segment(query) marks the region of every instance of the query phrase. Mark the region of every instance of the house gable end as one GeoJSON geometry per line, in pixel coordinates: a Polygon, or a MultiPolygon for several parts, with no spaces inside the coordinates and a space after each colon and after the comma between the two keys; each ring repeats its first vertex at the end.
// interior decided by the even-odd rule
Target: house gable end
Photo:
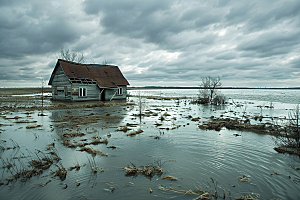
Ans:
{"type": "Polygon", "coordinates": [[[70,83],[70,82],[63,69],[59,62],[58,61],[51,75],[48,85],[65,85],[70,83]]]}

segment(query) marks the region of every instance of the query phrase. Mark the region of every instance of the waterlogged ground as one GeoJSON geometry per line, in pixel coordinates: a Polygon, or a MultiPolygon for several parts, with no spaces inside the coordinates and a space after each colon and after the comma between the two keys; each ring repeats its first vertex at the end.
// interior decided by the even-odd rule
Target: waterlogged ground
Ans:
{"type": "MultiPolygon", "coordinates": [[[[220,131],[199,129],[199,125],[210,120],[211,116],[236,117],[248,116],[253,124],[272,122],[272,117],[285,118],[295,105],[276,102],[273,109],[265,107],[270,102],[258,101],[235,101],[235,104],[224,106],[207,106],[190,104],[189,99],[173,100],[159,100],[142,98],[142,107],[144,115],[141,119],[135,115],[139,113],[139,106],[131,105],[112,107],[103,107],[49,110],[44,111],[45,116],[39,116],[40,111],[1,111],[0,124],[1,150],[0,179],[4,184],[0,186],[0,199],[195,199],[200,197],[200,189],[204,192],[203,198],[217,196],[221,199],[237,199],[243,197],[251,197],[255,199],[300,199],[300,161],[298,156],[284,154],[280,154],[273,150],[274,142],[269,135],[227,129],[223,127],[220,131]],[[43,170],[22,181],[23,176],[9,181],[18,172],[34,168],[31,161],[46,158],[53,159],[53,164],[48,168],[43,170]],[[161,175],[147,176],[142,175],[126,176],[124,168],[129,166],[159,166],[165,172],[161,175]],[[60,177],[56,172],[60,169],[66,169],[66,177],[60,177]],[[257,115],[264,115],[262,122],[256,121],[251,117],[257,115]],[[94,150],[95,154],[80,150],[84,147],[94,150]],[[131,136],[127,135],[140,129],[144,132],[131,136]],[[165,176],[172,176],[178,180],[160,179],[165,176]],[[125,127],[132,130],[121,131],[125,127]],[[25,121],[28,123],[15,123],[25,121]]],[[[126,101],[138,103],[139,99],[135,97],[131,97],[126,101]]]]}

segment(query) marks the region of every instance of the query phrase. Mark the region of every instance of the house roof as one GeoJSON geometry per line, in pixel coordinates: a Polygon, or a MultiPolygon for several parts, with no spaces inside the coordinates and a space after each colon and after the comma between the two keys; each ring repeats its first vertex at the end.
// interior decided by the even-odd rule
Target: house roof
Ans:
{"type": "Polygon", "coordinates": [[[61,66],[66,76],[67,76],[70,82],[73,79],[90,79],[96,82],[99,87],[116,87],[119,85],[129,85],[128,81],[125,78],[118,67],[118,66],[109,65],[89,64],[83,64],[67,61],[60,59],[58,59],[57,63],[49,81],[49,85],[52,85],[52,82],[54,77],[54,73],[57,67],[61,66]]]}

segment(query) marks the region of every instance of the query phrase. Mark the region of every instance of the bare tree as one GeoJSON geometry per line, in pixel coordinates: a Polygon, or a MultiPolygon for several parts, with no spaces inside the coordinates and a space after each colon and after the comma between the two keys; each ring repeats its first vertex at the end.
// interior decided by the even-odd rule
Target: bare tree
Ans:
{"type": "MultiPolygon", "coordinates": [[[[208,76],[202,79],[202,83],[200,85],[201,88],[199,92],[199,98],[203,98],[205,100],[210,103],[214,103],[213,101],[216,96],[217,98],[217,91],[222,85],[220,77],[214,77],[208,76]]],[[[224,103],[224,98],[222,95],[222,103],[224,103]]],[[[219,100],[219,97],[218,98],[219,100]]]]}
{"type": "Polygon", "coordinates": [[[81,52],[81,54],[77,52],[70,52],[70,50],[66,48],[61,48],[60,55],[61,58],[67,61],[75,62],[80,63],[86,62],[85,61],[85,57],[81,52]]]}

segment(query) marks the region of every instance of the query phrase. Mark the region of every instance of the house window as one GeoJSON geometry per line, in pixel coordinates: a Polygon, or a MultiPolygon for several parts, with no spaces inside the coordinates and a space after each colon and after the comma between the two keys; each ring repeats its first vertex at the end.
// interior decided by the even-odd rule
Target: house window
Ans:
{"type": "Polygon", "coordinates": [[[119,87],[117,93],[117,95],[123,95],[123,88],[119,87]]]}
{"type": "Polygon", "coordinates": [[[56,85],[54,88],[54,95],[57,95],[58,94],[56,85]]]}
{"type": "Polygon", "coordinates": [[[79,88],[79,97],[86,97],[87,95],[87,88],[79,88]]]}

